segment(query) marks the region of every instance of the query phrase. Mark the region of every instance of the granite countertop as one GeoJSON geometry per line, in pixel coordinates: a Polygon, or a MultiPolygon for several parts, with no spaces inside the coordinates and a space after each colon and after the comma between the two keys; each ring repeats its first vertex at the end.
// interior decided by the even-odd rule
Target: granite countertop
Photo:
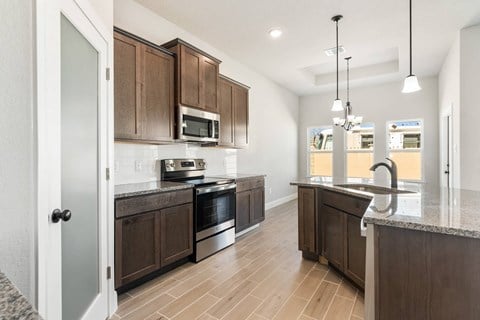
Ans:
{"type": "Polygon", "coordinates": [[[115,199],[123,198],[127,197],[143,195],[155,193],[166,192],[193,188],[193,184],[182,183],[163,181],[154,181],[150,182],[138,183],[115,185],[115,199]]]}
{"type": "Polygon", "coordinates": [[[226,178],[233,179],[237,181],[252,179],[257,178],[263,178],[267,176],[264,174],[247,174],[237,173],[235,174],[229,174],[214,176],[216,178],[226,178]]]}
{"type": "Polygon", "coordinates": [[[382,195],[340,187],[335,185],[349,183],[362,183],[388,187],[390,182],[374,181],[370,179],[338,179],[318,177],[300,179],[291,183],[291,185],[318,187],[372,200],[364,216],[364,223],[382,225],[467,237],[480,239],[480,192],[475,191],[441,188],[419,183],[399,183],[398,189],[413,191],[413,193],[403,194],[392,194],[382,195]]]}
{"type": "Polygon", "coordinates": [[[0,319],[10,320],[14,319],[18,319],[31,320],[41,319],[37,312],[34,308],[22,294],[18,290],[2,272],[0,272],[0,319]]]}

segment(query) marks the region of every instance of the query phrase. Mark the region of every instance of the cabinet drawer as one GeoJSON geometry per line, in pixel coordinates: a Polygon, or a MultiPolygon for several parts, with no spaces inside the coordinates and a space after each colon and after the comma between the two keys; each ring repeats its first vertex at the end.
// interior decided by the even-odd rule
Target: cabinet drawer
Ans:
{"type": "Polygon", "coordinates": [[[264,179],[263,177],[261,178],[257,178],[246,180],[238,181],[237,184],[236,190],[237,192],[241,192],[246,190],[250,190],[255,188],[264,187],[264,179]]]}
{"type": "Polygon", "coordinates": [[[148,195],[116,200],[115,205],[115,210],[116,218],[127,216],[139,213],[155,210],[191,202],[193,201],[193,193],[192,189],[187,189],[185,190],[148,195]]]}
{"type": "Polygon", "coordinates": [[[323,195],[323,200],[322,198],[323,203],[331,207],[336,208],[348,213],[355,215],[362,218],[370,202],[370,200],[359,198],[354,197],[349,195],[342,195],[344,194],[324,190],[323,195]]]}

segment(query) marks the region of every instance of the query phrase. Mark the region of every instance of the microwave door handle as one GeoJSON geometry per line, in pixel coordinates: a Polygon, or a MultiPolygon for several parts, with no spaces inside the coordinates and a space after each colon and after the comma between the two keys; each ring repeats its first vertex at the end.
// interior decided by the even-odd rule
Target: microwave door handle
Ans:
{"type": "Polygon", "coordinates": [[[214,138],[215,136],[215,129],[214,120],[212,120],[209,122],[209,126],[210,124],[212,131],[211,129],[211,134],[210,138],[214,138]]]}

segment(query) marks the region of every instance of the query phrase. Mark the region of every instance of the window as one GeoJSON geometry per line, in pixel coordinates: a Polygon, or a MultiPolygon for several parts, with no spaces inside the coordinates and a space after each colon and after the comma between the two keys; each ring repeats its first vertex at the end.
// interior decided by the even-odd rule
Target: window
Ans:
{"type": "Polygon", "coordinates": [[[388,137],[388,151],[389,157],[396,162],[398,169],[398,179],[405,180],[422,181],[422,150],[423,146],[422,140],[423,124],[422,120],[409,120],[407,121],[392,121],[387,123],[388,137]]]}
{"type": "Polygon", "coordinates": [[[333,174],[332,166],[333,144],[333,131],[331,126],[326,126],[322,127],[318,127],[308,128],[308,146],[309,176],[332,176],[333,174]]]}
{"type": "Polygon", "coordinates": [[[373,178],[373,173],[368,169],[373,165],[374,155],[374,125],[371,123],[366,123],[355,127],[346,134],[347,143],[346,141],[347,157],[346,161],[347,165],[347,177],[364,178],[373,178]]]}

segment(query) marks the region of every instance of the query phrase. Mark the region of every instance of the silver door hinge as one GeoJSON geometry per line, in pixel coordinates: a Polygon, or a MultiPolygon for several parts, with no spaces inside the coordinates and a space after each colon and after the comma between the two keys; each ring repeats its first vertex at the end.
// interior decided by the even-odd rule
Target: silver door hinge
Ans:
{"type": "Polygon", "coordinates": [[[106,180],[110,180],[110,168],[106,168],[106,180]]]}
{"type": "Polygon", "coordinates": [[[109,81],[110,79],[110,68],[106,68],[106,80],[109,81]]]}
{"type": "Polygon", "coordinates": [[[107,268],[106,276],[107,274],[107,279],[111,279],[111,268],[109,265],[107,268]]]}

